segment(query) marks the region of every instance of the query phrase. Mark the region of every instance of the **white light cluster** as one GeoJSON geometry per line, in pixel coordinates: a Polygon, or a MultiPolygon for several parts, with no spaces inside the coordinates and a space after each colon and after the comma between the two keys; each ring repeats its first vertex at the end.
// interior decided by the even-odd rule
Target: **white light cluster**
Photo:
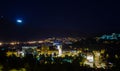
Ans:
{"type": "Polygon", "coordinates": [[[87,59],[89,62],[93,62],[94,61],[94,57],[92,55],[88,55],[90,56],[87,56],[87,59]]]}

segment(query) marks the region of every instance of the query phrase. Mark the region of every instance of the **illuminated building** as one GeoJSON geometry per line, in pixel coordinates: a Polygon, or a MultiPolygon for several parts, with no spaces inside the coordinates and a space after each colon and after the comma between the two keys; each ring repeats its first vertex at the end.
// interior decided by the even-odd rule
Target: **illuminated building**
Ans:
{"type": "Polygon", "coordinates": [[[86,59],[84,63],[85,65],[89,65],[90,67],[94,67],[94,57],[93,53],[89,52],[89,54],[88,52],[85,58],[86,58],[86,59]]]}
{"type": "Polygon", "coordinates": [[[58,56],[61,56],[62,54],[62,44],[60,43],[53,43],[53,45],[55,45],[57,47],[58,51],[58,56]]]}
{"type": "Polygon", "coordinates": [[[24,57],[25,55],[26,54],[22,51],[17,51],[17,56],[20,57],[24,57]]]}
{"type": "Polygon", "coordinates": [[[37,50],[37,46],[23,46],[22,48],[22,52],[25,54],[33,54],[34,50],[37,50]]]}
{"type": "Polygon", "coordinates": [[[104,35],[100,37],[100,39],[113,40],[117,40],[120,36],[120,34],[113,33],[110,35],[104,35]]]}
{"type": "Polygon", "coordinates": [[[88,54],[87,59],[89,62],[94,62],[94,58],[93,55],[89,55],[88,54]]]}
{"type": "Polygon", "coordinates": [[[58,52],[59,52],[58,56],[61,56],[62,54],[62,45],[57,45],[58,52]]]}

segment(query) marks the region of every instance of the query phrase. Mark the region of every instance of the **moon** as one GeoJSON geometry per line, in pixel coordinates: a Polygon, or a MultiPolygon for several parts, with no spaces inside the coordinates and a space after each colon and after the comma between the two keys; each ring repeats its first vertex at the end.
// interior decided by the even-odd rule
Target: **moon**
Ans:
{"type": "Polygon", "coordinates": [[[21,23],[24,22],[20,19],[17,19],[16,21],[17,23],[21,23]]]}

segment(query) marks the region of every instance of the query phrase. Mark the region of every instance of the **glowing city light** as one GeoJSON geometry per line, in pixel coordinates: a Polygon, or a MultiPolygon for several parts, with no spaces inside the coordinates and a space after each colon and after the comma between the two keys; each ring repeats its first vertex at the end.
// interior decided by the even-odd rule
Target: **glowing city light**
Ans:
{"type": "Polygon", "coordinates": [[[2,42],[0,42],[0,47],[2,44],[2,42]]]}
{"type": "Polygon", "coordinates": [[[87,56],[87,59],[89,62],[93,62],[94,61],[94,57],[92,55],[88,55],[90,56],[87,56]]]}
{"type": "Polygon", "coordinates": [[[31,44],[35,44],[37,42],[35,41],[29,41],[26,43],[31,44]]]}
{"type": "Polygon", "coordinates": [[[14,42],[9,43],[12,45],[13,45],[17,44],[14,42]]]}
{"type": "Polygon", "coordinates": [[[61,45],[57,45],[57,48],[59,52],[59,55],[57,56],[61,56],[62,54],[62,46],[61,45]]]}

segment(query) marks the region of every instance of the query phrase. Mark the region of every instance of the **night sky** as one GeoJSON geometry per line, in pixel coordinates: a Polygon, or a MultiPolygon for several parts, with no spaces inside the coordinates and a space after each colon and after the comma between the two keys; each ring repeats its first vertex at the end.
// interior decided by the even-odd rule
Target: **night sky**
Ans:
{"type": "Polygon", "coordinates": [[[64,36],[80,34],[81,35],[85,33],[89,34],[90,33],[102,33],[115,32],[119,32],[120,30],[120,6],[119,2],[117,2],[110,0],[86,0],[76,0],[78,1],[72,0],[67,0],[69,1],[63,0],[65,1],[59,0],[16,0],[0,0],[0,40],[16,40],[20,39],[20,40],[24,39],[25,40],[32,39],[36,39],[46,37],[59,36],[57,37],[64,36]],[[22,23],[19,23],[15,21],[18,19],[22,20],[22,23]]]}

